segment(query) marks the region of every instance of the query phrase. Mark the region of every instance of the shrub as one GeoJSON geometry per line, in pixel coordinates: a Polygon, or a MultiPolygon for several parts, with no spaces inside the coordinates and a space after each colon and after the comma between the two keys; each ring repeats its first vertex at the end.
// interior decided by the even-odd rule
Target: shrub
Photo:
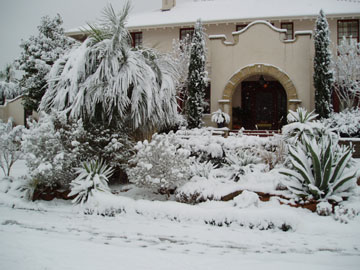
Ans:
{"type": "Polygon", "coordinates": [[[358,108],[354,108],[352,109],[347,109],[339,113],[335,113],[331,114],[330,118],[324,120],[324,123],[331,128],[338,131],[340,133],[341,137],[360,137],[360,109],[358,108]]]}
{"type": "Polygon", "coordinates": [[[209,178],[210,174],[217,166],[213,165],[214,164],[210,161],[200,162],[201,158],[198,158],[197,160],[196,158],[190,167],[192,175],[195,176],[203,177],[207,179],[209,178]]]}
{"type": "Polygon", "coordinates": [[[129,181],[140,187],[155,188],[162,192],[169,194],[173,190],[180,186],[191,178],[191,173],[190,166],[193,160],[190,156],[190,151],[183,149],[176,141],[176,136],[172,133],[168,134],[154,134],[150,143],[146,140],[138,143],[135,147],[136,153],[134,157],[130,161],[131,166],[128,170],[129,181]]]}
{"type": "Polygon", "coordinates": [[[109,193],[108,180],[113,172],[112,168],[105,164],[103,160],[98,160],[96,161],[84,162],[82,167],[76,169],[76,171],[79,175],[71,183],[71,191],[68,196],[70,197],[76,195],[72,203],[82,204],[88,201],[89,197],[93,196],[95,192],[102,192],[109,193]]]}
{"type": "Polygon", "coordinates": [[[226,157],[225,159],[227,163],[227,169],[232,172],[232,174],[231,179],[235,181],[236,182],[242,177],[240,176],[253,172],[256,168],[255,164],[260,164],[262,160],[258,157],[256,152],[251,150],[252,149],[240,149],[236,148],[238,149],[234,149],[228,150],[226,152],[226,157]]]}
{"type": "Polygon", "coordinates": [[[98,126],[94,125],[83,126],[82,120],[70,121],[64,116],[53,114],[52,115],[42,114],[38,122],[33,122],[29,123],[29,129],[25,131],[23,138],[22,147],[29,169],[31,178],[37,179],[38,183],[38,190],[68,188],[70,183],[76,176],[76,172],[75,168],[80,167],[82,162],[98,158],[102,159],[114,168],[114,174],[118,179],[127,166],[127,162],[131,155],[131,150],[132,144],[129,138],[121,131],[109,129],[102,129],[98,126]]]}
{"type": "Polygon", "coordinates": [[[10,119],[7,124],[0,121],[0,151],[1,149],[0,158],[0,166],[3,171],[5,176],[9,176],[11,168],[16,161],[21,157],[21,137],[23,132],[24,126],[14,126],[13,122],[10,119]]]}
{"type": "Polygon", "coordinates": [[[304,142],[304,145],[289,146],[289,152],[290,156],[289,160],[292,167],[291,169],[284,169],[280,172],[288,177],[284,183],[290,191],[304,199],[313,198],[317,200],[322,199],[332,199],[339,200],[343,197],[349,196],[351,191],[355,184],[356,180],[356,172],[352,166],[352,158],[351,160],[352,149],[341,147],[329,137],[322,137],[318,142],[314,139],[304,142]]]}
{"type": "Polygon", "coordinates": [[[60,132],[55,129],[54,122],[54,117],[56,116],[50,115],[42,114],[38,122],[33,121],[28,123],[30,129],[24,130],[22,148],[26,162],[31,178],[37,179],[38,187],[44,189],[48,188],[55,189],[63,187],[68,185],[75,175],[73,169],[76,157],[72,152],[66,151],[62,142],[60,132]]]}

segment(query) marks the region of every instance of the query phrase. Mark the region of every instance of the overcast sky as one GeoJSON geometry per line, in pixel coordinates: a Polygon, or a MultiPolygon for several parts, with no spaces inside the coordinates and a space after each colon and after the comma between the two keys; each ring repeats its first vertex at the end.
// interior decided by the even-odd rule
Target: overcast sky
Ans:
{"type": "MultiPolygon", "coordinates": [[[[0,0],[0,69],[4,68],[5,64],[10,63],[19,56],[21,51],[19,45],[22,39],[26,40],[32,35],[37,35],[37,26],[39,25],[41,17],[46,15],[55,16],[58,12],[62,17],[64,22],[63,27],[69,29],[86,24],[86,22],[90,22],[101,16],[101,11],[108,3],[112,4],[115,10],[119,10],[122,6],[125,0],[0,0]]],[[[162,0],[132,0],[132,13],[136,13],[148,10],[160,9],[162,0]]]]}

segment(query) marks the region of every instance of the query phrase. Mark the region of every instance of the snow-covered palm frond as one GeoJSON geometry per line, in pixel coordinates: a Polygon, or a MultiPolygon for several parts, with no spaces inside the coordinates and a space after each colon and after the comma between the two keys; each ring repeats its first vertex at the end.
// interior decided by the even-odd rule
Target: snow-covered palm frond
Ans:
{"type": "Polygon", "coordinates": [[[41,104],[41,109],[45,110],[54,109],[65,112],[72,118],[80,118],[80,117],[101,119],[109,124],[115,124],[119,126],[128,125],[134,130],[141,129],[150,129],[155,126],[170,123],[172,118],[177,115],[176,105],[176,87],[178,76],[173,59],[169,57],[148,49],[135,50],[131,48],[128,38],[129,34],[125,26],[126,19],[130,7],[127,3],[121,13],[116,15],[111,6],[104,10],[104,14],[108,17],[103,23],[101,30],[107,33],[102,37],[110,37],[96,41],[92,35],[80,46],[74,49],[55,64],[50,74],[49,88],[41,104]]]}

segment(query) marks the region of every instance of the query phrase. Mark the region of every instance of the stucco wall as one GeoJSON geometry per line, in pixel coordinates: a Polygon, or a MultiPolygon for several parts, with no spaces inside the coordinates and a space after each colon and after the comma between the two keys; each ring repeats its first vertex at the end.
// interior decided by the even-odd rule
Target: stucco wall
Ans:
{"type": "Polygon", "coordinates": [[[12,100],[8,101],[3,105],[0,105],[0,118],[3,122],[7,122],[10,117],[14,118],[14,123],[17,125],[24,125],[24,109],[22,103],[22,97],[19,97],[12,100]]]}
{"type": "MultiPolygon", "coordinates": [[[[262,64],[275,67],[289,77],[297,91],[297,98],[301,100],[303,106],[310,110],[313,109],[312,64],[312,44],[311,35],[303,35],[297,36],[295,42],[284,42],[284,34],[265,23],[259,22],[250,27],[242,33],[233,35],[235,42],[229,45],[227,40],[221,37],[211,38],[209,45],[211,52],[212,80],[212,88],[211,111],[217,110],[219,106],[219,100],[233,98],[230,96],[224,96],[224,90],[231,77],[245,67],[257,64],[262,64]]],[[[232,80],[232,83],[237,84],[241,82],[232,80]]],[[[295,97],[288,97],[292,99],[295,97]]]]}

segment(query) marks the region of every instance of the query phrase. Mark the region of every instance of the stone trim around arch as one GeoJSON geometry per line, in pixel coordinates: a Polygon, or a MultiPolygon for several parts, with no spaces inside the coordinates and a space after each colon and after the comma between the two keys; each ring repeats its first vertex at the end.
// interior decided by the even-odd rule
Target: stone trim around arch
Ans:
{"type": "MultiPolygon", "coordinates": [[[[223,102],[218,101],[221,108],[231,116],[232,116],[232,101],[233,95],[236,90],[237,86],[243,81],[248,78],[255,75],[266,75],[270,76],[279,81],[284,88],[286,92],[287,98],[287,110],[296,110],[299,105],[301,104],[301,100],[298,99],[298,95],[295,87],[292,81],[288,75],[283,71],[276,67],[272,65],[262,64],[252,64],[254,65],[247,66],[234,73],[231,77],[227,82],[224,89],[223,94],[221,101],[227,100],[226,104],[223,102]]],[[[232,117],[231,118],[230,127],[232,127],[232,117]]]]}

